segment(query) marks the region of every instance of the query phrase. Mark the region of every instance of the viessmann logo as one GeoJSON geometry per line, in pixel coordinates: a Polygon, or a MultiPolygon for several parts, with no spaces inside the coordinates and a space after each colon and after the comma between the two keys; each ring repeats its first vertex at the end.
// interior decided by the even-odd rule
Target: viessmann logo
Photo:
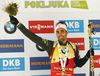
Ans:
{"type": "Polygon", "coordinates": [[[85,45],[84,38],[67,38],[68,41],[77,45],[80,51],[81,50],[85,50],[85,45]]]}
{"type": "Polygon", "coordinates": [[[54,33],[54,21],[52,20],[42,20],[40,21],[29,21],[29,30],[35,33],[54,33]]]}

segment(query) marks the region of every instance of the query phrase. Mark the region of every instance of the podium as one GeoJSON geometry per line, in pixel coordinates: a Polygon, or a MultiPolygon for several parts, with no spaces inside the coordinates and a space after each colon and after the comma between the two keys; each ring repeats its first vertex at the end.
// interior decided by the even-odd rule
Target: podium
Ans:
{"type": "MultiPolygon", "coordinates": [[[[51,71],[51,76],[61,76],[61,72],[59,71],[51,71]]],[[[70,73],[72,72],[68,73],[70,72],[66,73],[66,76],[74,76],[74,73],[70,73]]]]}

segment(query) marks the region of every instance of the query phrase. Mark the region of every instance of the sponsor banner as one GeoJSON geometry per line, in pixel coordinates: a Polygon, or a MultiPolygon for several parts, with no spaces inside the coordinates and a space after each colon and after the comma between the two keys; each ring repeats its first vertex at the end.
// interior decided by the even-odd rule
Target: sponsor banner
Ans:
{"type": "Polygon", "coordinates": [[[32,1],[25,1],[25,8],[30,8],[28,7],[35,8],[68,8],[69,7],[68,4],[67,0],[63,1],[51,1],[53,0],[49,1],[50,0],[46,1],[45,0],[39,1],[34,1],[36,0],[32,1]]]}
{"type": "Polygon", "coordinates": [[[94,68],[100,68],[100,55],[95,55],[93,58],[94,64],[94,68]]]}
{"type": "MultiPolygon", "coordinates": [[[[74,74],[74,76],[86,76],[86,74],[74,74]]],[[[52,76],[50,75],[29,75],[32,76],[52,76]]]]}
{"type": "Polygon", "coordinates": [[[24,52],[24,40],[22,39],[18,39],[14,40],[0,40],[0,51],[1,53],[4,52],[2,53],[7,52],[24,52]]]}
{"type": "Polygon", "coordinates": [[[100,50],[100,37],[93,37],[91,38],[92,40],[92,46],[94,49],[95,50],[100,50]]]}
{"type": "Polygon", "coordinates": [[[51,69],[51,65],[49,57],[31,57],[30,60],[30,70],[44,70],[51,69]]]}
{"type": "Polygon", "coordinates": [[[0,71],[24,71],[25,69],[25,63],[24,65],[25,61],[24,63],[24,58],[0,58],[0,71]]]}
{"type": "Polygon", "coordinates": [[[84,9],[88,9],[87,1],[85,0],[77,0],[79,1],[75,0],[63,0],[65,1],[59,0],[55,0],[57,1],[51,0],[41,0],[43,1],[39,0],[38,1],[36,0],[32,1],[34,0],[26,0],[24,3],[24,9],[26,10],[27,8],[27,12],[28,11],[32,10],[31,11],[34,9],[36,11],[38,7],[38,10],[41,9],[47,12],[46,10],[53,12],[52,10],[57,11],[55,10],[59,11],[57,10],[61,11],[58,9],[62,9],[62,7],[65,11],[65,9],[76,8],[84,9]]]}
{"type": "Polygon", "coordinates": [[[38,21],[40,20],[36,21],[29,21],[29,30],[35,33],[54,33],[54,21],[52,20],[44,20],[38,21]]]}
{"type": "Polygon", "coordinates": [[[66,23],[68,27],[68,33],[83,33],[84,31],[84,21],[82,20],[59,20],[62,21],[66,22],[66,23]]]}
{"type": "Polygon", "coordinates": [[[40,1],[42,0],[38,1],[34,0],[35,1],[31,1],[27,0],[29,1],[25,1],[25,8],[43,8],[41,9],[46,8],[69,8],[69,6],[67,0],[63,1],[56,1],[50,0],[52,1],[48,0],[49,1],[44,0],[40,1]]]}
{"type": "Polygon", "coordinates": [[[89,20],[89,24],[91,22],[93,23],[92,27],[93,26],[96,32],[100,32],[100,20],[89,20]]]}
{"type": "MultiPolygon", "coordinates": [[[[78,10],[77,11],[80,11],[80,9],[85,9],[84,10],[86,9],[87,11],[88,7],[87,0],[18,0],[13,2],[19,3],[17,4],[22,7],[19,8],[19,12],[51,12],[49,11],[53,12],[57,12],[55,11],[61,12],[60,8],[61,10],[62,8],[62,11],[70,12],[66,10],[75,11],[77,10],[75,9],[70,9],[73,8],[81,8],[78,10]]],[[[4,3],[2,0],[1,3],[0,7],[3,8],[5,8],[2,6],[4,3]]],[[[7,3],[8,0],[6,0],[5,1],[5,5],[6,4],[8,4],[8,1],[7,3]]],[[[9,2],[10,3],[13,1],[9,0],[9,2]]]]}
{"type": "Polygon", "coordinates": [[[84,1],[80,0],[76,1],[78,0],[74,1],[76,0],[72,0],[71,3],[71,8],[77,8],[84,9],[88,9],[88,7],[87,2],[83,0],[84,1]]]}
{"type": "Polygon", "coordinates": [[[86,76],[86,74],[74,74],[74,76],[86,76]]]}
{"type": "Polygon", "coordinates": [[[50,75],[29,75],[32,76],[52,76],[50,75]]]}
{"type": "MultiPolygon", "coordinates": [[[[67,12],[71,11],[69,12],[82,11],[86,11],[87,9],[90,10],[96,10],[96,12],[99,8],[100,7],[97,8],[95,5],[92,9],[92,6],[88,7],[89,3],[93,3],[93,1],[89,2],[89,0],[87,5],[87,0],[16,0],[18,1],[14,1],[14,2],[18,3],[18,4],[20,8],[19,7],[19,12],[67,12]],[[96,7],[97,9],[95,9],[96,7]]],[[[4,1],[1,1],[0,3],[1,3],[0,7],[3,8],[5,7],[1,6],[4,4],[4,1]]],[[[8,1],[7,3],[8,0],[6,0],[5,0],[5,4],[8,4],[8,1]]],[[[10,4],[12,1],[10,0],[9,1],[10,4]]],[[[97,3],[93,4],[96,5],[96,4],[97,3]]]]}
{"type": "Polygon", "coordinates": [[[85,45],[84,38],[67,38],[68,41],[77,45],[80,51],[81,50],[85,50],[85,45]]]}

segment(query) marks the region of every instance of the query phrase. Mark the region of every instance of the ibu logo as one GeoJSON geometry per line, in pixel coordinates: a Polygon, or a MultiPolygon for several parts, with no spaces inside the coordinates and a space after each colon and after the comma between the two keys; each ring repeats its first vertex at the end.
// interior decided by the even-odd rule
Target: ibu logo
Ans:
{"type": "Polygon", "coordinates": [[[95,50],[100,50],[100,37],[93,37],[92,40],[92,46],[94,49],[95,50]]]}
{"type": "Polygon", "coordinates": [[[70,33],[83,33],[84,31],[84,24],[83,20],[61,20],[59,21],[64,21],[67,25],[69,34],[70,33]]]}
{"type": "Polygon", "coordinates": [[[25,70],[25,63],[24,65],[25,61],[24,63],[24,58],[1,58],[0,61],[0,71],[21,71],[25,70]]]}

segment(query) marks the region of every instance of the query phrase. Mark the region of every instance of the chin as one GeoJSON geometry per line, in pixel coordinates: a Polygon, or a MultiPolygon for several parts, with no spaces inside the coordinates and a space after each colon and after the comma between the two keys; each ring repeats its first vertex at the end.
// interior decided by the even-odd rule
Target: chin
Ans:
{"type": "Polygon", "coordinates": [[[59,42],[63,42],[63,40],[58,40],[59,42]]]}

